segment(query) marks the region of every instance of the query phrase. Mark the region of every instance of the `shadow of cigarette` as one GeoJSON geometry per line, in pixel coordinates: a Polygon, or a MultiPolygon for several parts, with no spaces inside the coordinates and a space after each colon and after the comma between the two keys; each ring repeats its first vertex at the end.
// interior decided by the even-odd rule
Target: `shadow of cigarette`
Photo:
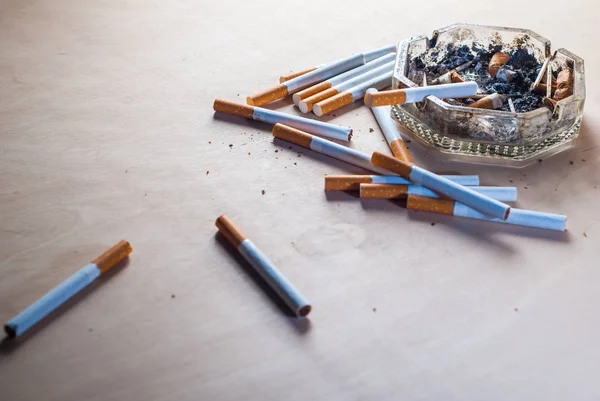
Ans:
{"type": "Polygon", "coordinates": [[[240,269],[252,279],[256,286],[260,288],[265,295],[269,298],[272,303],[276,305],[283,315],[289,318],[288,323],[297,331],[301,334],[309,332],[311,328],[311,324],[309,318],[297,318],[295,315],[279,296],[262,278],[246,260],[242,256],[227,240],[219,231],[215,235],[215,240],[219,243],[229,256],[236,261],[240,269]]]}

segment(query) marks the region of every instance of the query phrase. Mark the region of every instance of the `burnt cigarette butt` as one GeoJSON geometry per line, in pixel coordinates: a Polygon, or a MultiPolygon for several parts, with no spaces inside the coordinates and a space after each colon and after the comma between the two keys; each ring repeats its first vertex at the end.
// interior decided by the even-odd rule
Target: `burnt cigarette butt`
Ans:
{"type": "Polygon", "coordinates": [[[396,139],[389,144],[393,155],[398,158],[406,162],[410,163],[414,162],[413,161],[412,157],[406,146],[405,142],[401,139],[396,139]]]}
{"type": "Polygon", "coordinates": [[[360,184],[360,198],[383,199],[405,199],[408,195],[408,185],[377,184],[370,184],[366,183],[364,184],[360,184]]]}
{"type": "Polygon", "coordinates": [[[288,87],[282,84],[275,87],[251,96],[248,96],[246,100],[247,104],[253,106],[261,106],[275,101],[283,98],[288,95],[288,87]]]}
{"type": "Polygon", "coordinates": [[[307,69],[289,74],[280,76],[279,81],[281,83],[300,76],[315,70],[318,67],[312,67],[307,69]]]}
{"type": "MultiPolygon", "coordinates": [[[[458,83],[465,82],[465,81],[461,76],[455,69],[444,74],[432,82],[435,84],[443,84],[458,83]]],[[[427,86],[425,81],[425,84],[422,86],[427,86]]],[[[426,77],[423,78],[426,80],[426,77]]]]}
{"type": "MultiPolygon", "coordinates": [[[[542,95],[546,95],[547,93],[547,85],[544,83],[540,83],[534,88],[534,92],[539,94],[542,95]]],[[[553,84],[552,87],[552,94],[554,94],[557,88],[557,85],[553,84]]]]}
{"type": "Polygon", "coordinates": [[[467,107],[483,109],[496,109],[501,107],[503,103],[502,98],[499,94],[495,93],[478,100],[473,103],[469,104],[467,107]]]}
{"type": "Polygon", "coordinates": [[[488,68],[489,73],[492,78],[496,78],[496,75],[498,71],[503,65],[507,64],[511,57],[506,53],[502,52],[497,52],[491,57],[488,68]]]}
{"type": "Polygon", "coordinates": [[[360,191],[360,185],[364,183],[372,183],[371,175],[343,175],[339,176],[325,176],[325,190],[332,191],[360,191]]]}
{"type": "Polygon", "coordinates": [[[549,98],[545,97],[542,101],[542,104],[553,112],[556,108],[557,102],[559,101],[549,98]]]}
{"type": "Polygon", "coordinates": [[[572,70],[567,67],[560,71],[557,78],[557,88],[553,98],[556,100],[561,100],[573,94],[573,79],[572,70]]]}

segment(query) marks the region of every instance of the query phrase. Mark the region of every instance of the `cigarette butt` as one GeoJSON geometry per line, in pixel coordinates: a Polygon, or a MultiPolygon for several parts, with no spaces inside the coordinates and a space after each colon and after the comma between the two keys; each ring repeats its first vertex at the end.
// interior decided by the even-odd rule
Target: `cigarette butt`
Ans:
{"type": "MultiPolygon", "coordinates": [[[[434,84],[443,84],[458,83],[465,82],[464,80],[456,70],[452,70],[444,74],[438,78],[434,81],[434,84]]],[[[424,85],[422,86],[426,86],[428,85],[424,85]]],[[[426,78],[425,76],[424,79],[426,78]]]]}
{"type": "Polygon", "coordinates": [[[296,93],[292,96],[294,104],[298,104],[302,100],[317,94],[328,89],[332,86],[327,80],[318,84],[312,86],[301,91],[296,93]]]}
{"type": "Polygon", "coordinates": [[[573,94],[573,79],[572,70],[567,67],[560,71],[557,78],[557,89],[553,97],[556,100],[561,100],[573,94]]]}
{"type": "Polygon", "coordinates": [[[478,100],[474,102],[467,106],[467,107],[483,109],[496,109],[501,107],[503,103],[502,97],[498,93],[494,93],[478,100]]]}
{"type": "Polygon", "coordinates": [[[395,173],[410,180],[415,184],[421,185],[449,198],[462,202],[475,209],[494,217],[505,219],[509,216],[510,210],[510,206],[506,204],[479,193],[469,188],[455,183],[443,177],[419,167],[405,162],[399,159],[388,156],[378,152],[374,152],[371,158],[371,162],[375,165],[395,173]]]}
{"type": "Polygon", "coordinates": [[[311,312],[311,305],[307,300],[280,271],[268,258],[250,239],[246,238],[230,219],[226,215],[222,215],[216,220],[216,225],[219,230],[250,264],[253,268],[261,277],[279,296],[294,313],[299,317],[305,317],[311,312]]]}
{"type": "Polygon", "coordinates": [[[228,101],[220,99],[215,99],[213,106],[214,111],[224,113],[249,119],[253,119],[254,107],[246,105],[228,101]]]}
{"type": "Polygon", "coordinates": [[[366,183],[364,184],[360,184],[360,198],[383,199],[404,199],[408,194],[408,186],[406,185],[375,184],[370,184],[366,183]]]}
{"type": "Polygon", "coordinates": [[[316,67],[312,67],[307,69],[289,74],[280,76],[279,81],[281,83],[306,74],[318,68],[316,67]]]}
{"type": "Polygon", "coordinates": [[[352,134],[352,129],[350,128],[294,115],[284,113],[263,108],[238,104],[220,99],[216,99],[213,106],[214,110],[218,112],[222,112],[267,123],[273,124],[280,123],[300,129],[311,133],[338,140],[350,141],[352,134]]]}
{"type": "Polygon", "coordinates": [[[325,190],[330,191],[359,191],[361,183],[371,183],[371,176],[367,175],[344,175],[340,176],[325,176],[325,190]]]}
{"type": "Polygon", "coordinates": [[[390,147],[393,155],[397,158],[409,163],[412,163],[413,161],[412,157],[406,146],[405,142],[401,139],[396,139],[390,143],[390,147]]]}
{"type": "Polygon", "coordinates": [[[407,199],[407,208],[413,210],[430,212],[481,220],[516,225],[560,231],[565,231],[566,223],[566,216],[555,214],[519,209],[513,209],[506,220],[491,217],[482,213],[459,202],[443,199],[426,198],[413,195],[409,195],[407,199]]]}
{"type": "Polygon", "coordinates": [[[498,71],[503,65],[507,64],[511,57],[506,53],[502,52],[497,52],[491,57],[488,68],[489,73],[492,78],[496,78],[496,75],[498,71]]]}
{"type": "MultiPolygon", "coordinates": [[[[543,83],[539,83],[534,89],[535,93],[541,94],[542,95],[546,95],[547,93],[547,85],[543,83]]],[[[553,84],[551,90],[552,92],[550,93],[554,94],[557,88],[557,85],[553,84]]]]}
{"type": "Polygon", "coordinates": [[[544,97],[542,101],[542,104],[553,112],[556,108],[558,101],[550,98],[544,97]]]}
{"type": "Polygon", "coordinates": [[[215,224],[218,229],[224,236],[228,241],[232,245],[237,248],[247,237],[244,235],[226,215],[222,215],[218,217],[215,224]]]}
{"type": "Polygon", "coordinates": [[[458,72],[454,71],[450,73],[450,79],[451,83],[458,83],[465,82],[465,81],[458,72]]]}
{"type": "Polygon", "coordinates": [[[123,260],[128,257],[132,250],[131,245],[126,240],[121,240],[116,244],[91,262],[96,265],[100,271],[101,274],[109,270],[123,260]]]}
{"type": "Polygon", "coordinates": [[[330,88],[322,92],[316,94],[300,101],[299,100],[298,106],[301,112],[307,113],[313,110],[314,105],[326,99],[333,97],[339,93],[335,88],[330,88]]]}
{"type": "Polygon", "coordinates": [[[419,196],[411,195],[407,199],[407,208],[411,210],[430,212],[435,213],[449,215],[453,215],[454,203],[456,203],[452,200],[444,199],[438,199],[419,196]]]}
{"type": "Polygon", "coordinates": [[[313,138],[313,136],[300,130],[295,129],[291,127],[279,123],[274,126],[272,132],[273,136],[280,139],[284,140],[309,149],[313,138]]]}
{"type": "Polygon", "coordinates": [[[61,305],[95,280],[102,274],[109,270],[127,257],[132,251],[131,245],[125,240],[119,242],[101,255],[80,269],[5,324],[5,330],[8,336],[13,338],[22,334],[37,323],[43,319],[61,305]]]}
{"type": "Polygon", "coordinates": [[[275,87],[254,95],[252,96],[248,96],[246,100],[247,104],[253,106],[261,106],[275,101],[283,98],[288,95],[288,88],[284,83],[275,87]]]}
{"type": "Polygon", "coordinates": [[[332,111],[336,110],[345,106],[353,102],[352,95],[350,92],[343,92],[334,96],[319,102],[313,106],[314,113],[318,116],[322,116],[332,111]]]}

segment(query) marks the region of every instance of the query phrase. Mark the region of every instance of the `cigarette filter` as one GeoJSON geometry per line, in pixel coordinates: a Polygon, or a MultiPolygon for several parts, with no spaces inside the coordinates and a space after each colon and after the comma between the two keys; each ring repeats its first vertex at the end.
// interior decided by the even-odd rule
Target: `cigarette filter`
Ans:
{"type": "Polygon", "coordinates": [[[24,310],[5,324],[5,332],[11,337],[15,337],[22,334],[76,294],[91,283],[101,275],[109,270],[127,257],[132,251],[130,244],[126,241],[121,241],[115,245],[90,263],[86,265],[24,310]]]}
{"type": "Polygon", "coordinates": [[[488,216],[477,211],[459,202],[445,199],[435,199],[412,195],[409,195],[407,199],[407,208],[413,210],[423,211],[489,221],[508,224],[532,227],[560,231],[565,231],[566,221],[566,216],[556,214],[539,212],[519,209],[512,209],[508,218],[504,220],[488,216]]]}
{"type": "Polygon", "coordinates": [[[362,75],[372,70],[385,64],[393,63],[395,57],[395,53],[388,53],[388,54],[341,74],[328,79],[318,84],[311,86],[296,93],[292,96],[294,104],[298,105],[301,100],[311,97],[345,82],[362,75]]]}
{"type": "Polygon", "coordinates": [[[391,85],[391,79],[393,71],[390,69],[389,71],[367,81],[360,83],[353,87],[332,97],[319,102],[313,106],[313,111],[317,116],[321,116],[350,104],[355,101],[363,98],[367,90],[372,87],[378,89],[382,89],[391,85]]]}
{"type": "Polygon", "coordinates": [[[491,58],[489,63],[488,68],[489,73],[492,78],[496,78],[496,75],[499,69],[506,64],[507,64],[511,57],[507,53],[501,52],[496,52],[491,58]]]}
{"type": "Polygon", "coordinates": [[[408,179],[415,184],[422,185],[440,194],[450,198],[464,203],[473,208],[491,216],[505,220],[508,216],[510,212],[510,206],[474,191],[468,187],[457,184],[447,179],[419,167],[403,161],[383,154],[379,152],[374,152],[371,158],[371,162],[378,166],[408,179]]]}
{"type": "Polygon", "coordinates": [[[334,139],[347,141],[351,140],[352,132],[351,128],[323,122],[302,117],[257,107],[240,104],[219,99],[216,99],[213,106],[215,111],[250,119],[261,121],[272,124],[282,123],[311,133],[334,139]]]}
{"type": "MultiPolygon", "coordinates": [[[[409,195],[414,195],[431,198],[441,198],[437,193],[419,185],[402,185],[382,184],[360,183],[360,198],[367,198],[390,199],[404,199],[409,195]]],[[[500,201],[513,202],[517,201],[517,189],[514,187],[487,187],[473,186],[469,188],[481,194],[500,201]]]]}
{"type": "MultiPolygon", "coordinates": [[[[400,134],[397,125],[390,115],[390,110],[386,107],[373,107],[371,109],[391,149],[394,156],[412,164],[413,160],[400,134]]],[[[376,89],[372,88],[367,90],[367,94],[371,94],[378,93],[376,89]]]]}
{"type": "Polygon", "coordinates": [[[298,107],[302,112],[306,113],[312,110],[315,104],[330,98],[344,92],[349,91],[353,88],[364,83],[369,82],[373,79],[387,72],[391,72],[393,68],[394,63],[393,61],[371,69],[360,75],[342,82],[321,92],[315,94],[298,102],[298,107]]]}
{"type": "Polygon", "coordinates": [[[474,80],[469,82],[409,88],[392,90],[371,94],[365,94],[365,104],[369,107],[373,107],[389,105],[413,103],[422,101],[428,96],[436,96],[441,99],[445,98],[466,97],[471,96],[476,94],[478,90],[478,85],[474,80]]]}
{"type": "Polygon", "coordinates": [[[572,70],[568,67],[561,70],[558,75],[557,80],[557,88],[553,98],[556,100],[561,100],[573,94],[573,79],[572,70]]]}
{"type": "Polygon", "coordinates": [[[474,102],[466,107],[485,109],[496,109],[501,107],[503,103],[502,96],[496,93],[492,93],[494,94],[489,95],[474,102]]]}
{"type": "Polygon", "coordinates": [[[314,84],[352,69],[356,67],[378,58],[388,53],[397,51],[395,45],[391,45],[368,52],[354,55],[325,65],[312,71],[284,82],[277,86],[252,96],[246,97],[247,104],[254,106],[260,106],[278,100],[314,84]]]}
{"type": "Polygon", "coordinates": [[[262,252],[239,229],[226,215],[222,215],[216,221],[216,225],[218,229],[224,236],[240,253],[244,258],[262,278],[277,294],[295,314],[296,316],[301,317],[307,316],[311,310],[311,305],[307,300],[262,252]]]}
{"type": "Polygon", "coordinates": [[[390,172],[371,163],[369,155],[357,151],[343,146],[328,140],[314,136],[305,132],[282,124],[276,124],[273,130],[273,136],[280,139],[287,141],[312,150],[374,172],[379,174],[390,175],[390,172]]]}
{"type": "MultiPolygon", "coordinates": [[[[325,176],[325,190],[338,191],[359,191],[361,184],[388,185],[411,185],[412,183],[407,179],[397,176],[371,175],[333,175],[329,176],[325,176]]],[[[479,186],[479,177],[476,175],[467,175],[463,176],[459,175],[445,175],[444,177],[458,184],[469,186],[479,186]]]]}

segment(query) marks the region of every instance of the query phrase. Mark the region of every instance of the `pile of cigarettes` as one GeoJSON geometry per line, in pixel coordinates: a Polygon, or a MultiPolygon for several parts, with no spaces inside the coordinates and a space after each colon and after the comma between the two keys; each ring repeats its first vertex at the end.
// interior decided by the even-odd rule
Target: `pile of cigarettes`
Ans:
{"type": "MultiPolygon", "coordinates": [[[[408,209],[508,224],[560,231],[565,231],[566,216],[512,208],[504,202],[515,202],[518,190],[514,187],[493,187],[479,186],[479,176],[448,176],[438,175],[414,164],[387,106],[420,102],[428,96],[436,96],[442,99],[477,97],[478,85],[475,81],[465,81],[458,73],[460,67],[441,76],[429,85],[425,82],[421,87],[382,91],[391,86],[396,46],[387,46],[281,77],[278,86],[248,97],[246,105],[219,99],[215,100],[213,108],[217,112],[265,122],[273,125],[272,133],[274,137],[300,146],[373,172],[376,175],[346,175],[325,177],[325,191],[358,191],[361,198],[405,199],[408,209]],[[312,112],[319,117],[359,100],[371,109],[390,147],[393,157],[376,151],[371,155],[362,153],[333,141],[350,141],[353,129],[295,115],[274,111],[260,107],[290,95],[302,114],[312,112]]],[[[224,215],[217,219],[216,225],[225,238],[240,252],[298,316],[306,316],[311,308],[306,300],[255,245],[247,239],[228,217],[224,215]]],[[[549,100],[558,100],[572,93],[572,84],[567,71],[563,70],[555,81],[550,70],[546,68],[548,80],[542,81],[542,72],[535,84],[535,90],[547,89],[549,100]]],[[[507,53],[497,52],[491,59],[489,69],[491,76],[507,76],[510,80],[510,70],[502,67],[510,60],[507,53]]],[[[480,98],[468,107],[495,108],[502,99],[497,93],[480,98]]]]}

